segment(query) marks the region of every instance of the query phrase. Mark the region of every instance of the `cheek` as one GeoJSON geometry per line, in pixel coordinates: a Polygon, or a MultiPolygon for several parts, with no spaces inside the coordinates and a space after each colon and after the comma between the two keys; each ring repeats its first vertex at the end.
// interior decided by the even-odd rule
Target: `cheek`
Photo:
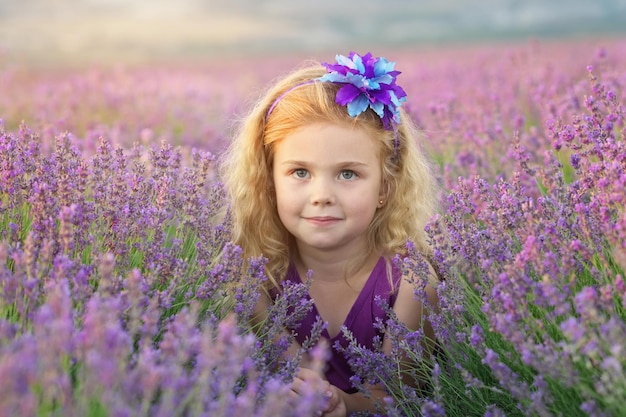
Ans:
{"type": "Polygon", "coordinates": [[[288,193],[286,193],[284,184],[279,180],[274,179],[273,182],[272,187],[272,191],[277,202],[283,200],[288,193]]]}
{"type": "Polygon", "coordinates": [[[291,209],[295,204],[294,202],[295,198],[295,194],[287,188],[285,184],[280,181],[274,183],[274,188],[273,190],[278,212],[280,213],[291,209]]]}

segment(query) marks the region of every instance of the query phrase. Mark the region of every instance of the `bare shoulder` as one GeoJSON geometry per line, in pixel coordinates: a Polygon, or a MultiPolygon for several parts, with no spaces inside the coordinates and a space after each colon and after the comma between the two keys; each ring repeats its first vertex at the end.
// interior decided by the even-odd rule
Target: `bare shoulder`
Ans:
{"type": "Polygon", "coordinates": [[[399,320],[405,323],[408,328],[414,330],[422,327],[429,309],[437,309],[438,305],[437,287],[439,282],[437,275],[430,264],[428,276],[417,276],[413,271],[402,277],[398,290],[397,298],[393,309],[399,320]]]}
{"type": "Polygon", "coordinates": [[[270,297],[265,291],[261,291],[257,303],[255,304],[253,317],[251,319],[252,325],[256,326],[263,322],[267,319],[268,313],[272,303],[272,301],[270,297]]]}

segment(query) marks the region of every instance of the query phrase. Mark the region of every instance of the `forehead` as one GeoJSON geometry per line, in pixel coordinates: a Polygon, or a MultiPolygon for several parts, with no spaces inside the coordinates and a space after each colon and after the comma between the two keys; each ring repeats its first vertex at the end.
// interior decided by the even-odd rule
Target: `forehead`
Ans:
{"type": "Polygon", "coordinates": [[[371,163],[379,161],[380,145],[376,137],[366,130],[357,126],[349,124],[340,124],[324,122],[320,122],[306,125],[287,135],[276,144],[274,159],[293,159],[306,161],[315,159],[342,162],[357,162],[371,163]]]}

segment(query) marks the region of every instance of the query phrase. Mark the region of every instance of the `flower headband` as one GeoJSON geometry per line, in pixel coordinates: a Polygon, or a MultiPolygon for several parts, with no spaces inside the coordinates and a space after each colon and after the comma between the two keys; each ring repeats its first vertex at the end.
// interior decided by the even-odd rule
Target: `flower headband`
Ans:
{"type": "Polygon", "coordinates": [[[348,57],[341,55],[336,56],[336,64],[322,63],[327,70],[326,74],[316,79],[303,82],[289,89],[276,99],[268,111],[266,118],[270,115],[277,104],[281,101],[284,96],[296,88],[318,81],[342,84],[336,95],[336,103],[346,107],[350,116],[355,117],[370,108],[381,118],[384,128],[390,130],[393,122],[400,123],[400,115],[399,108],[406,99],[406,92],[396,84],[396,77],[400,72],[394,70],[395,62],[389,62],[384,57],[374,58],[371,53],[361,56],[352,51],[348,57]]]}

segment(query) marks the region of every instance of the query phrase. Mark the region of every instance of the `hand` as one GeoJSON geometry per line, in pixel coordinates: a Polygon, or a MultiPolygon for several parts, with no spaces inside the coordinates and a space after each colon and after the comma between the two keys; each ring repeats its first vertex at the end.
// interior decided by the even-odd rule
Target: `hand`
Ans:
{"type": "Polygon", "coordinates": [[[341,390],[334,386],[330,384],[330,390],[326,393],[330,394],[328,400],[326,409],[321,416],[325,417],[347,417],[347,410],[345,402],[341,390]]]}
{"type": "Polygon", "coordinates": [[[292,393],[296,396],[302,395],[312,390],[323,395],[326,400],[324,407],[320,409],[318,415],[326,417],[346,417],[346,406],[340,391],[337,387],[333,386],[319,373],[313,370],[301,367],[291,386],[292,393]]]}

